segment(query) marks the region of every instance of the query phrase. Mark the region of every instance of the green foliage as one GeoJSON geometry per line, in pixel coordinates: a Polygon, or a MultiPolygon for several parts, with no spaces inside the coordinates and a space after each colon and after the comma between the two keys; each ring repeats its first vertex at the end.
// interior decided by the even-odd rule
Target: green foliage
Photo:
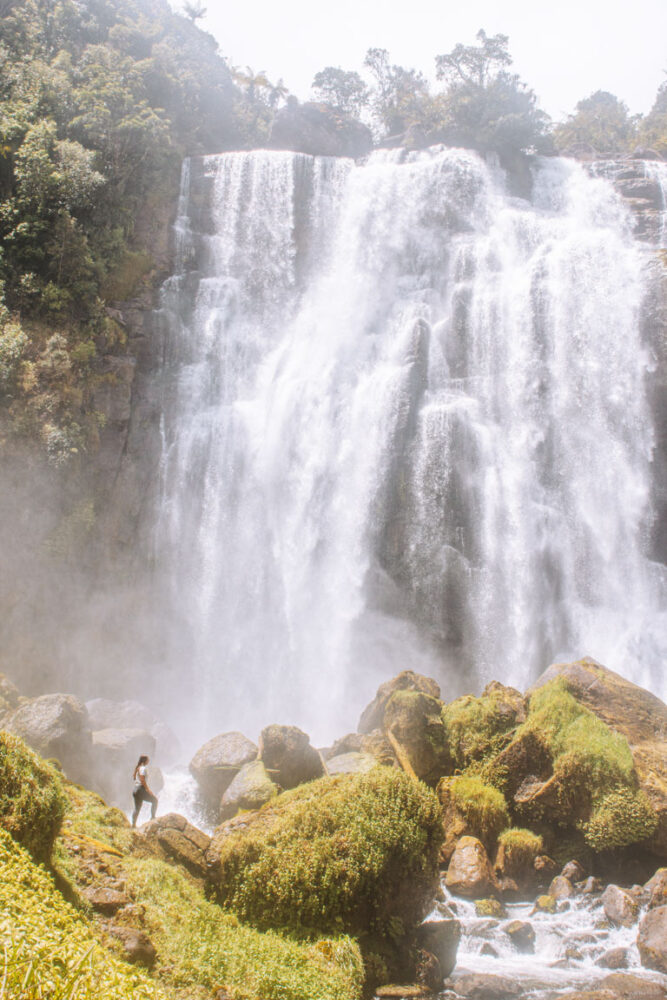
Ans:
{"type": "Polygon", "coordinates": [[[503,848],[504,860],[503,871],[511,877],[515,872],[520,873],[531,867],[535,858],[543,852],[543,841],[542,837],[527,829],[517,827],[508,829],[501,833],[498,839],[499,847],[503,848]]]}
{"type": "Polygon", "coordinates": [[[381,132],[388,136],[402,133],[411,125],[418,124],[422,126],[431,124],[432,99],[426,78],[420,72],[390,63],[389,53],[385,49],[371,48],[366,53],[364,64],[375,81],[375,85],[371,92],[371,106],[375,120],[381,132]]]}
{"type": "Polygon", "coordinates": [[[603,158],[619,157],[629,152],[637,139],[637,119],[630,116],[627,105],[609,92],[598,90],[587,98],[578,102],[575,113],[554,129],[553,137],[557,150],[569,155],[603,158]]]}
{"type": "Polygon", "coordinates": [[[355,1000],[361,996],[364,973],[358,946],[349,938],[320,939],[304,945],[271,932],[265,934],[241,925],[235,916],[223,912],[218,906],[205,900],[200,890],[177,870],[159,861],[135,859],[128,862],[127,869],[133,889],[145,910],[146,927],[175,986],[203,985],[213,992],[223,985],[238,1000],[355,1000]]]}
{"type": "Polygon", "coordinates": [[[475,776],[458,776],[451,779],[444,779],[438,789],[439,795],[444,783],[453,804],[463,816],[471,833],[483,842],[488,850],[492,850],[500,833],[509,826],[510,820],[505,799],[501,792],[475,776]]]}
{"type": "Polygon", "coordinates": [[[400,772],[378,767],[367,774],[320,779],[283,795],[263,808],[257,821],[232,836],[215,841],[220,857],[218,892],[219,901],[259,929],[280,928],[299,934],[347,932],[359,937],[363,947],[369,935],[387,944],[409,934],[421,917],[437,882],[438,854],[443,835],[441,810],[433,792],[400,772]]]}
{"type": "Polygon", "coordinates": [[[159,1000],[165,995],[149,978],[103,950],[90,927],[71,905],[65,901],[55,887],[52,880],[4,830],[0,830],[0,928],[4,949],[0,964],[0,978],[4,997],[47,998],[51,1000],[96,1000],[102,996],[107,1000],[159,1000]]]}
{"type": "Polygon", "coordinates": [[[648,115],[641,121],[638,131],[638,137],[642,144],[654,149],[661,154],[663,158],[667,158],[667,81],[660,86],[655,101],[648,115]]]}
{"type": "Polygon", "coordinates": [[[619,787],[601,798],[595,808],[590,819],[584,826],[584,836],[587,844],[596,851],[621,848],[650,838],[655,832],[658,822],[657,816],[646,795],[641,791],[636,791],[629,788],[619,787]]]}
{"type": "Polygon", "coordinates": [[[58,772],[27,747],[21,739],[5,731],[0,731],[0,826],[27,848],[37,860],[48,860],[65,811],[66,800],[58,772]]]}
{"type": "Polygon", "coordinates": [[[507,711],[507,696],[502,688],[495,689],[491,688],[480,697],[468,695],[458,698],[443,708],[443,718],[448,735],[451,754],[456,767],[463,770],[475,762],[483,761],[500,752],[509,740],[509,735],[516,723],[516,714],[507,711]]]}
{"type": "Polygon", "coordinates": [[[358,73],[353,71],[345,71],[337,67],[329,66],[315,75],[312,84],[312,88],[318,100],[330,105],[342,113],[357,117],[368,104],[370,99],[370,91],[358,73]]]}

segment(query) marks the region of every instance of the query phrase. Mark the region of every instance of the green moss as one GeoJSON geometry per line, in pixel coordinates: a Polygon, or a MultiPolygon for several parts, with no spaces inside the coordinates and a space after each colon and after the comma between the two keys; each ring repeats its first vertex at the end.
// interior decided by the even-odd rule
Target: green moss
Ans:
{"type": "Polygon", "coordinates": [[[157,949],[172,986],[179,987],[203,985],[213,992],[224,988],[237,1000],[354,1000],[361,996],[364,972],[359,948],[350,938],[342,937],[299,943],[272,932],[262,933],[239,923],[238,919],[207,900],[193,883],[171,866],[157,860],[134,859],[127,862],[127,872],[134,892],[144,909],[146,930],[157,949]]]}
{"type": "Polygon", "coordinates": [[[287,793],[262,809],[257,820],[245,830],[214,842],[220,856],[217,894],[221,902],[259,929],[280,928],[299,934],[347,932],[359,937],[362,945],[372,952],[371,940],[393,945],[409,935],[422,917],[437,884],[438,855],[443,836],[441,809],[433,792],[399,771],[377,768],[367,774],[324,778],[287,793]]]}
{"type": "Polygon", "coordinates": [[[516,873],[525,872],[526,868],[532,867],[535,858],[543,852],[543,838],[527,829],[519,828],[510,828],[500,834],[499,845],[503,851],[503,871],[511,877],[516,873]]]}
{"type": "Polygon", "coordinates": [[[19,738],[4,731],[0,731],[0,825],[20,843],[24,845],[37,860],[48,860],[65,811],[66,803],[61,777],[53,767],[44,761],[19,738]]]}
{"type": "Polygon", "coordinates": [[[587,843],[596,851],[620,848],[650,838],[655,832],[658,822],[657,816],[646,795],[641,791],[636,791],[626,788],[619,788],[604,796],[597,804],[589,821],[584,825],[584,836],[587,843]]]}
{"type": "MultiPolygon", "coordinates": [[[[474,762],[480,762],[500,752],[508,742],[510,732],[516,725],[516,712],[508,709],[508,697],[516,693],[497,685],[490,685],[482,696],[476,697],[469,695],[459,698],[443,708],[443,717],[448,735],[450,751],[456,767],[462,770],[474,762]]],[[[517,700],[520,696],[516,692],[517,700]]]]}
{"type": "Polygon", "coordinates": [[[0,830],[0,930],[5,950],[0,960],[0,977],[4,997],[74,998],[82,1000],[159,1000],[165,995],[150,979],[103,950],[87,923],[62,897],[55,887],[52,880],[4,830],[0,830]]]}
{"type": "Polygon", "coordinates": [[[501,902],[496,899],[483,899],[476,901],[475,906],[476,913],[478,917],[489,917],[497,919],[502,919],[507,916],[507,912],[501,902]]]}
{"type": "Polygon", "coordinates": [[[462,815],[472,835],[481,840],[488,850],[492,850],[499,835],[510,824],[510,820],[506,801],[502,793],[476,776],[461,775],[450,779],[443,779],[438,788],[438,794],[444,805],[445,797],[449,797],[452,804],[462,815]]]}
{"type": "Polygon", "coordinates": [[[551,895],[546,894],[544,895],[540,895],[535,901],[533,912],[547,912],[552,914],[556,912],[557,906],[557,900],[551,895]]]}

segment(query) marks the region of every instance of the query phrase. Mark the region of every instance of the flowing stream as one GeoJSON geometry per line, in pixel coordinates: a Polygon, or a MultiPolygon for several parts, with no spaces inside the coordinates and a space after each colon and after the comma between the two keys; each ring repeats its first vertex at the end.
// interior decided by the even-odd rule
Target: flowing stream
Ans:
{"type": "Polygon", "coordinates": [[[646,391],[653,361],[640,333],[647,249],[633,239],[630,211],[609,182],[570,160],[536,161],[530,200],[510,196],[502,172],[468,151],[434,148],[425,152],[379,151],[364,163],[266,151],[208,156],[185,163],[177,229],[178,269],[164,285],[160,317],[164,340],[162,496],[154,530],[156,578],[165,610],[167,655],[176,696],[191,700],[206,733],[239,728],[251,735],[271,721],[298,723],[321,742],[350,729],[381,681],[408,667],[438,678],[446,700],[495,678],[523,688],[554,660],[589,655],[663,696],[667,633],[664,566],[649,559],[654,428],[646,391]]]}

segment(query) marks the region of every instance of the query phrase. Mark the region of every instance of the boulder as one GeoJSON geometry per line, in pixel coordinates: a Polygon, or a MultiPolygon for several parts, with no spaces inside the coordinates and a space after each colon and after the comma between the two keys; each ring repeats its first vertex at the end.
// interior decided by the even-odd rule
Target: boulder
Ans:
{"type": "Polygon", "coordinates": [[[524,829],[510,828],[500,834],[494,867],[500,884],[514,883],[519,894],[527,896],[534,894],[536,886],[547,883],[545,861],[550,861],[540,854],[543,849],[542,837],[524,829]],[[539,872],[536,866],[540,860],[539,872]]]}
{"type": "Polygon", "coordinates": [[[574,894],[574,889],[569,879],[561,875],[553,879],[549,887],[548,893],[558,901],[572,897],[574,894]]]}
{"type": "Polygon", "coordinates": [[[430,919],[423,922],[417,929],[417,940],[420,947],[436,956],[438,960],[442,977],[445,978],[450,975],[456,964],[457,952],[461,936],[461,927],[459,921],[455,919],[430,919]]]}
{"type": "Polygon", "coordinates": [[[56,693],[44,695],[25,701],[3,720],[3,728],[21,738],[44,758],[57,758],[68,778],[85,784],[89,777],[89,768],[92,745],[92,736],[85,704],[72,695],[56,693]]]}
{"type": "Polygon", "coordinates": [[[517,985],[516,981],[507,977],[499,975],[476,973],[462,975],[451,982],[457,996],[463,997],[467,1000],[516,1000],[517,994],[517,985]]]}
{"type": "Polygon", "coordinates": [[[440,688],[435,680],[416,673],[410,670],[405,670],[392,679],[380,685],[374,699],[363,711],[359,721],[358,730],[359,734],[368,734],[375,730],[382,728],[385,710],[390,699],[395,692],[405,690],[422,692],[436,699],[440,699],[440,688]]]}
{"type": "Polygon", "coordinates": [[[430,987],[415,983],[416,984],[400,984],[383,986],[376,989],[374,995],[379,1000],[421,1000],[428,1000],[431,996],[433,991],[430,987]]]}
{"type": "Polygon", "coordinates": [[[441,704],[436,698],[422,692],[409,690],[400,690],[393,693],[386,706],[383,719],[383,728],[394,749],[401,766],[431,786],[435,786],[443,775],[449,775],[453,769],[447,734],[442,717],[441,704]]]}
{"type": "Polygon", "coordinates": [[[423,949],[417,949],[416,973],[415,977],[419,985],[425,987],[433,993],[439,992],[442,988],[444,981],[440,963],[437,957],[430,952],[423,949]]]}
{"type": "Polygon", "coordinates": [[[503,927],[503,931],[506,933],[516,950],[523,953],[534,953],[535,945],[535,932],[530,922],[518,920],[514,920],[503,927]]]}
{"type": "Polygon", "coordinates": [[[503,904],[500,900],[493,898],[476,900],[475,907],[476,913],[478,917],[489,917],[498,920],[506,918],[508,914],[503,904]]]}
{"type": "Polygon", "coordinates": [[[215,736],[201,747],[191,760],[189,767],[191,773],[198,785],[205,803],[216,812],[223,794],[243,765],[257,758],[257,746],[239,732],[233,731],[215,736]]]}
{"type": "Polygon", "coordinates": [[[599,985],[601,989],[611,990],[619,1000],[664,1000],[667,996],[667,990],[663,984],[639,976],[626,973],[614,973],[605,977],[599,985]]]}
{"type": "Polygon", "coordinates": [[[646,884],[644,888],[647,898],[647,904],[649,909],[660,906],[667,905],[667,868],[660,868],[646,884]]]}
{"type": "Polygon", "coordinates": [[[585,879],[586,875],[585,869],[583,867],[578,861],[572,860],[565,865],[561,871],[561,875],[569,880],[573,884],[581,881],[585,879]]]}
{"type": "Polygon", "coordinates": [[[351,733],[336,741],[330,749],[323,754],[327,761],[337,756],[352,752],[364,753],[374,757],[377,763],[388,766],[396,766],[396,759],[394,751],[387,738],[380,728],[376,728],[369,733],[351,733]]]}
{"type": "Polygon", "coordinates": [[[353,773],[364,773],[379,765],[376,758],[373,755],[362,752],[348,752],[330,758],[327,762],[327,770],[329,775],[353,773]]]}
{"type": "Polygon", "coordinates": [[[279,793],[279,788],[270,778],[261,759],[244,764],[222,796],[220,808],[220,820],[224,821],[231,818],[240,810],[253,810],[258,809],[273,798],[279,793]]]}
{"type": "Polygon", "coordinates": [[[548,885],[558,872],[558,865],[553,859],[546,855],[538,855],[533,862],[533,866],[537,880],[539,885],[548,885]]]}
{"type": "Polygon", "coordinates": [[[629,964],[629,952],[627,947],[617,947],[606,951],[597,959],[595,964],[600,967],[614,970],[627,968],[629,964]]]}
{"type": "MultiPolygon", "coordinates": [[[[91,760],[91,783],[93,790],[97,791],[106,799],[113,803],[128,807],[130,803],[133,784],[132,775],[140,755],[144,754],[152,758],[155,751],[155,740],[148,731],[140,729],[103,729],[92,733],[93,745],[91,760]]],[[[159,769],[149,766],[148,781],[152,791],[157,794],[162,777],[159,769]],[[160,783],[154,780],[159,773],[160,783]]]]}
{"type": "Polygon", "coordinates": [[[499,834],[509,826],[510,821],[505,800],[501,792],[474,776],[459,775],[454,777],[443,777],[437,784],[437,794],[443,808],[443,823],[445,838],[441,852],[441,865],[447,865],[459,839],[465,835],[477,837],[484,845],[488,852],[494,850],[499,834]]]}
{"type": "Polygon", "coordinates": [[[481,841],[473,837],[465,836],[460,839],[450,861],[446,877],[446,886],[453,893],[473,899],[482,899],[487,897],[497,888],[492,868],[485,849],[481,841]]]}
{"type": "Polygon", "coordinates": [[[311,746],[308,735],[295,726],[283,726],[274,724],[263,729],[260,737],[259,756],[271,778],[284,790],[290,789],[324,775],[324,766],[317,750],[311,746]]]}
{"type": "Polygon", "coordinates": [[[187,870],[191,875],[203,880],[207,878],[209,870],[206,854],[211,844],[211,838],[188,822],[184,817],[174,813],[170,813],[148,822],[142,829],[143,835],[153,846],[157,846],[165,859],[187,870]]]}
{"type": "Polygon", "coordinates": [[[607,886],[602,895],[601,900],[606,918],[614,925],[630,927],[636,922],[638,914],[638,905],[629,893],[615,885],[611,884],[607,886]]]}
{"type": "Polygon", "coordinates": [[[667,974],[667,904],[650,910],[645,915],[640,922],[637,943],[642,964],[648,968],[667,974]]]}
{"type": "Polygon", "coordinates": [[[536,914],[542,912],[553,914],[557,909],[557,900],[552,896],[548,894],[543,894],[536,898],[531,914],[536,914]]]}
{"type": "Polygon", "coordinates": [[[112,915],[121,908],[131,903],[131,899],[127,894],[116,889],[104,886],[89,886],[83,890],[82,894],[87,901],[95,911],[107,915],[112,915]]]}
{"type": "Polygon", "coordinates": [[[667,707],[659,698],[591,659],[585,658],[577,662],[554,664],[536,681],[533,690],[558,677],[562,677],[572,695],[610,727],[628,740],[640,786],[658,815],[658,827],[647,846],[660,857],[667,857],[667,745],[664,737],[667,732],[667,707]]]}
{"type": "Polygon", "coordinates": [[[105,927],[108,934],[120,941],[123,947],[124,958],[128,962],[150,968],[154,965],[157,956],[155,948],[149,938],[144,932],[131,927],[111,923],[105,927]]]}
{"type": "Polygon", "coordinates": [[[92,731],[108,729],[137,729],[149,732],[155,741],[154,753],[161,766],[168,766],[179,761],[182,752],[180,743],[173,731],[148,708],[140,702],[132,700],[118,701],[102,698],[97,698],[86,702],[92,731]]]}
{"type": "Polygon", "coordinates": [[[301,104],[291,98],[286,106],[277,112],[272,123],[268,145],[269,149],[288,150],[314,155],[351,157],[356,158],[366,156],[373,148],[372,134],[369,128],[357,120],[326,104],[308,102],[301,104]]]}

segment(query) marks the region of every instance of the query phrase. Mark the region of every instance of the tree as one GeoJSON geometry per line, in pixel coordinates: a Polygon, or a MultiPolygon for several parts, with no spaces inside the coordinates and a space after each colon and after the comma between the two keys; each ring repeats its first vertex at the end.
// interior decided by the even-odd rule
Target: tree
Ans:
{"type": "Polygon", "coordinates": [[[386,49],[372,48],[367,51],[364,64],[369,70],[376,82],[371,94],[371,106],[376,121],[383,132],[387,135],[396,135],[403,132],[412,124],[426,125],[432,116],[432,100],[426,79],[420,72],[390,63],[389,54],[386,49]]]}
{"type": "Polygon", "coordinates": [[[513,62],[508,50],[508,37],[501,34],[489,36],[481,29],[477,34],[478,45],[466,46],[459,43],[448,53],[436,57],[436,76],[448,85],[441,97],[442,121],[440,131],[445,141],[482,151],[496,151],[503,154],[519,151],[534,150],[547,153],[551,148],[548,117],[538,109],[534,93],[514,74],[508,71],[513,62]]]}
{"type": "Polygon", "coordinates": [[[639,131],[639,136],[641,143],[654,149],[664,157],[667,157],[667,80],[659,88],[653,105],[650,111],[640,124],[639,131]]]}
{"type": "Polygon", "coordinates": [[[183,5],[183,12],[188,19],[194,24],[199,20],[204,18],[207,13],[207,8],[198,0],[186,0],[183,5]]]}
{"type": "Polygon", "coordinates": [[[576,112],[554,130],[554,141],[558,150],[571,155],[588,156],[595,158],[613,158],[628,152],[637,139],[637,119],[630,116],[627,105],[609,92],[599,90],[576,104],[576,112]]]}
{"type": "Polygon", "coordinates": [[[329,66],[317,73],[313,79],[312,88],[318,100],[330,105],[342,113],[357,117],[368,104],[370,99],[369,89],[357,72],[343,70],[337,67],[329,66]]]}

